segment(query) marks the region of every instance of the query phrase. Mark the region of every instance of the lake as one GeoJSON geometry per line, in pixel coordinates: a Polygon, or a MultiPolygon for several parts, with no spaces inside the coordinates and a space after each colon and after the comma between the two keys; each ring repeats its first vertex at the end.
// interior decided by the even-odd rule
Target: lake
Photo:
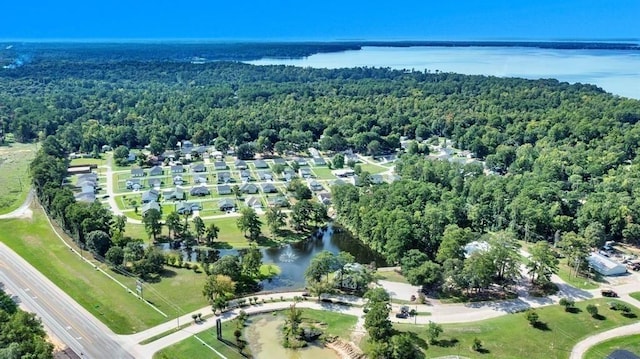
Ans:
{"type": "Polygon", "coordinates": [[[390,47],[364,47],[360,50],[318,54],[300,59],[264,59],[246,62],[257,65],[288,65],[317,68],[374,67],[388,67],[394,69],[409,69],[451,72],[474,75],[486,75],[502,77],[520,77],[529,79],[552,78],[571,83],[577,82],[594,84],[613,94],[631,98],[640,99],[640,51],[608,50],[564,50],[523,47],[412,47],[405,48],[390,47]]]}

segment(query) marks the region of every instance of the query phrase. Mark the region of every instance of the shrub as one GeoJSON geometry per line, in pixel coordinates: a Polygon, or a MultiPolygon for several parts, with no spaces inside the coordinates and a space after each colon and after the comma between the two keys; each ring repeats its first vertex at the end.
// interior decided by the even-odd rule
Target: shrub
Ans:
{"type": "Polygon", "coordinates": [[[575,301],[571,299],[566,298],[562,298],[561,300],[560,298],[559,304],[565,307],[565,311],[569,311],[574,307],[575,303],[575,301]]]}
{"type": "Polygon", "coordinates": [[[473,341],[472,348],[474,351],[478,352],[482,350],[482,343],[480,339],[476,337],[475,337],[473,341]]]}
{"type": "Polygon", "coordinates": [[[530,325],[535,327],[538,323],[539,319],[539,316],[536,311],[532,310],[528,310],[526,314],[526,318],[530,324],[530,325]]]}
{"type": "Polygon", "coordinates": [[[586,308],[587,312],[594,318],[598,316],[598,309],[595,305],[591,304],[588,304],[586,308]]]}

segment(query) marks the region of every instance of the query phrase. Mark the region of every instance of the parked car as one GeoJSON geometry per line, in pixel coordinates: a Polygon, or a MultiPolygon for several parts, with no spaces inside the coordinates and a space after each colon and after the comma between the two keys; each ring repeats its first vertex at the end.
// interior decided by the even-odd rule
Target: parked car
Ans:
{"type": "Polygon", "coordinates": [[[610,289],[602,289],[601,292],[602,296],[607,297],[618,297],[618,294],[614,291],[610,289]]]}
{"type": "Polygon", "coordinates": [[[398,318],[405,319],[409,317],[408,313],[402,312],[398,313],[396,313],[395,317],[398,318]]]}

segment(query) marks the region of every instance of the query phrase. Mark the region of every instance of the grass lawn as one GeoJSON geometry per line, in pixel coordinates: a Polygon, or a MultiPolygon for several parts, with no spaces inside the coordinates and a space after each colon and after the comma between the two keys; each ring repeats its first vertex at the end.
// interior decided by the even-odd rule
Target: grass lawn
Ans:
{"type": "MultiPolygon", "coordinates": [[[[245,238],[243,234],[237,227],[237,221],[238,217],[227,217],[211,220],[205,220],[205,224],[208,226],[211,222],[215,223],[220,229],[217,241],[215,242],[225,242],[229,245],[235,247],[248,247],[250,243],[247,238],[245,238]]],[[[267,226],[263,224],[263,228],[267,226]]]]}
{"type": "Polygon", "coordinates": [[[317,179],[326,180],[333,180],[337,178],[331,172],[332,170],[327,167],[312,167],[311,169],[315,174],[317,178],[317,179]]]}
{"type": "Polygon", "coordinates": [[[31,179],[28,173],[29,164],[36,155],[37,144],[25,144],[15,143],[8,146],[0,146],[0,182],[3,186],[0,186],[0,214],[8,213],[17,208],[22,204],[26,197],[30,187],[31,179]]]}
{"type": "MultiPolygon", "coordinates": [[[[531,327],[527,321],[524,313],[516,313],[478,322],[443,325],[444,333],[440,336],[438,345],[429,345],[426,354],[430,357],[450,355],[459,355],[472,358],[486,357],[497,358],[567,358],[575,344],[586,337],[619,326],[635,323],[638,319],[623,317],[619,312],[610,310],[607,304],[611,299],[597,299],[576,303],[577,313],[566,313],[563,307],[556,305],[535,309],[544,325],[541,329],[531,327]],[[476,353],[470,348],[475,337],[481,339],[485,354],[476,353]],[[590,316],[585,309],[588,304],[593,304],[598,307],[601,318],[595,319],[590,316]]],[[[424,345],[428,340],[425,328],[396,323],[395,328],[404,332],[413,332],[416,343],[424,345]]],[[[632,307],[632,313],[639,314],[638,308],[632,307]]]]}
{"type": "MultiPolygon", "coordinates": [[[[178,343],[163,349],[153,355],[153,359],[206,359],[219,357],[217,355],[194,337],[190,337],[178,343]]],[[[229,359],[244,359],[236,350],[229,347],[216,339],[215,327],[199,334],[198,337],[229,359]]],[[[235,337],[233,336],[233,332],[236,328],[236,321],[227,321],[222,323],[223,333],[223,338],[233,342],[235,341],[235,337]]],[[[215,318],[211,318],[207,320],[215,320],[215,318]]]]}
{"type": "Polygon", "coordinates": [[[70,161],[70,165],[89,165],[94,164],[99,166],[104,165],[106,164],[106,160],[103,155],[102,158],[77,158],[73,159],[70,161]]]}
{"type": "MultiPolygon", "coordinates": [[[[302,322],[321,323],[326,324],[325,334],[339,336],[343,338],[349,338],[351,332],[357,321],[355,316],[348,315],[331,312],[308,309],[302,309],[302,322]]],[[[209,358],[216,357],[215,353],[193,337],[191,337],[172,346],[166,348],[156,353],[153,357],[155,359],[186,359],[209,358]]],[[[230,348],[215,338],[215,327],[198,335],[198,337],[230,359],[244,358],[234,350],[230,348]]],[[[222,324],[223,330],[223,338],[235,343],[233,332],[236,327],[235,321],[227,321],[222,324]]],[[[285,312],[279,312],[279,315],[283,316],[285,312]]],[[[245,352],[249,351],[247,346],[245,352]]]]}
{"type": "Polygon", "coordinates": [[[640,301],[640,292],[634,292],[632,293],[628,294],[633,298],[640,301]]]}
{"type": "Polygon", "coordinates": [[[375,174],[387,171],[389,169],[388,168],[378,165],[367,163],[359,163],[359,166],[360,164],[362,170],[365,171],[369,172],[371,174],[375,174]]]}
{"type": "Polygon", "coordinates": [[[589,290],[598,288],[599,284],[592,280],[586,277],[580,276],[575,276],[572,271],[566,263],[566,259],[562,259],[558,267],[559,269],[557,275],[563,280],[569,284],[580,289],[589,290]]]}
{"type": "Polygon", "coordinates": [[[640,335],[631,335],[615,338],[598,344],[587,351],[583,358],[586,359],[599,359],[607,357],[612,351],[619,349],[627,350],[637,355],[640,355],[640,335]]]}
{"type": "Polygon", "coordinates": [[[405,277],[400,273],[395,270],[387,271],[388,270],[382,271],[378,270],[375,275],[376,278],[381,280],[385,280],[395,282],[404,283],[408,284],[409,283],[405,277]]]}
{"type": "Polygon", "coordinates": [[[63,290],[115,332],[119,334],[133,333],[161,323],[167,320],[153,309],[139,300],[102,274],[88,265],[70,251],[55,235],[51,229],[41,209],[33,207],[33,219],[16,219],[0,221],[0,240],[10,247],[63,290]]]}

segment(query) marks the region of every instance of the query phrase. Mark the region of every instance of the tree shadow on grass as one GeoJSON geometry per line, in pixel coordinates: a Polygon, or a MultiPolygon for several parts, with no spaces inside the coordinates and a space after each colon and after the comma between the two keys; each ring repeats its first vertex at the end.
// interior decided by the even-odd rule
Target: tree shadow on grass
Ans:
{"type": "Polygon", "coordinates": [[[177,274],[175,271],[167,269],[164,269],[160,275],[161,278],[172,278],[176,276],[177,274]]]}
{"type": "Polygon", "coordinates": [[[441,347],[448,348],[456,346],[459,342],[460,341],[456,338],[453,338],[449,339],[441,339],[437,341],[434,345],[441,347]]]}
{"type": "Polygon", "coordinates": [[[571,308],[567,308],[566,311],[567,312],[574,314],[577,314],[582,312],[583,311],[579,308],[575,307],[569,307],[571,308]]]}
{"type": "Polygon", "coordinates": [[[622,315],[623,316],[627,318],[637,318],[637,315],[635,313],[629,312],[623,312],[622,315]]]}
{"type": "Polygon", "coordinates": [[[413,344],[419,347],[424,349],[428,348],[428,345],[426,341],[418,336],[415,332],[406,332],[410,337],[413,344]]]}
{"type": "Polygon", "coordinates": [[[490,350],[489,350],[485,348],[480,348],[476,350],[475,351],[481,354],[490,354],[490,350]]]}
{"type": "Polygon", "coordinates": [[[548,324],[544,322],[537,322],[532,326],[535,328],[542,331],[551,331],[551,328],[549,328],[548,324]]]}
{"type": "Polygon", "coordinates": [[[592,318],[597,320],[602,321],[606,319],[606,317],[600,314],[596,314],[592,316],[592,318]]]}
{"type": "Polygon", "coordinates": [[[212,248],[219,249],[233,249],[233,246],[231,245],[227,242],[214,242],[212,246],[212,248]]]}

